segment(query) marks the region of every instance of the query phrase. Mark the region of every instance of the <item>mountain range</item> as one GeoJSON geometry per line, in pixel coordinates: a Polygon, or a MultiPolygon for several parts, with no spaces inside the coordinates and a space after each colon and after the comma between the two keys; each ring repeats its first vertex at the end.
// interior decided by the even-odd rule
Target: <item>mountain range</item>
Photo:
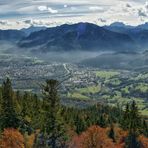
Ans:
{"type": "Polygon", "coordinates": [[[33,25],[28,28],[24,28],[20,30],[25,33],[26,36],[28,36],[32,33],[34,32],[38,32],[38,31],[47,29],[47,27],[43,26],[35,26],[33,25]]]}
{"type": "Polygon", "coordinates": [[[142,25],[136,26],[132,26],[126,25],[120,22],[116,22],[108,26],[105,26],[101,27],[94,24],[88,23],[81,23],[70,25],[66,24],[59,26],[50,28],[42,27],[37,27],[31,26],[30,28],[18,30],[0,30],[0,40],[9,41],[15,41],[18,47],[22,48],[26,48],[32,51],[40,52],[59,51],[72,51],[76,50],[87,51],[132,51],[144,49],[148,47],[148,23],[146,23],[142,25]]]}
{"type": "Polygon", "coordinates": [[[0,30],[0,41],[18,41],[25,37],[25,33],[23,31],[17,30],[0,30]]]}
{"type": "Polygon", "coordinates": [[[140,53],[132,52],[127,52],[109,53],[105,53],[97,56],[93,58],[86,59],[80,62],[80,64],[87,66],[100,68],[104,69],[124,69],[129,70],[144,69],[144,71],[148,71],[148,51],[145,51],[140,53]]]}
{"type": "Polygon", "coordinates": [[[129,36],[129,35],[122,33],[114,32],[99,26],[93,24],[85,23],[77,23],[79,24],[69,25],[66,24],[64,25],[52,28],[47,28],[46,30],[42,30],[38,32],[35,32],[23,39],[19,42],[19,46],[25,48],[29,48],[38,49],[38,46],[39,47],[43,48],[41,50],[45,52],[52,51],[56,51],[61,50],[59,51],[84,50],[88,51],[94,50],[92,51],[109,50],[132,50],[136,48],[136,44],[134,44],[134,42],[129,36]]]}

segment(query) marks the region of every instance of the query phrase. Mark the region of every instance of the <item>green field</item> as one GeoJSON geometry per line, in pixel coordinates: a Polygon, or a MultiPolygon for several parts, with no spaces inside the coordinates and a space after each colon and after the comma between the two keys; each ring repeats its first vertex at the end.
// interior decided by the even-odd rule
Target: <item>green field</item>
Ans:
{"type": "Polygon", "coordinates": [[[145,78],[146,78],[148,74],[144,73],[137,74],[135,75],[127,76],[127,78],[122,79],[123,74],[121,75],[120,76],[120,72],[112,71],[97,71],[96,73],[95,71],[97,78],[98,76],[98,84],[102,84],[101,83],[104,85],[89,86],[84,88],[77,88],[71,93],[68,95],[72,98],[83,100],[92,100],[90,99],[100,100],[110,105],[115,105],[119,104],[124,107],[126,104],[127,103],[134,101],[132,100],[136,101],[137,104],[140,111],[143,115],[148,115],[148,100],[147,102],[148,96],[148,84],[145,78]]]}
{"type": "Polygon", "coordinates": [[[100,78],[105,78],[106,79],[111,78],[120,74],[119,72],[113,71],[96,71],[96,76],[100,78]]]}
{"type": "Polygon", "coordinates": [[[69,98],[81,100],[88,100],[89,98],[88,97],[77,92],[72,92],[74,93],[68,93],[67,97],[69,98]]]}
{"type": "Polygon", "coordinates": [[[84,88],[83,88],[76,90],[79,92],[82,94],[82,93],[85,94],[91,94],[89,93],[93,94],[98,93],[101,91],[101,87],[99,86],[92,86],[84,88]]]}

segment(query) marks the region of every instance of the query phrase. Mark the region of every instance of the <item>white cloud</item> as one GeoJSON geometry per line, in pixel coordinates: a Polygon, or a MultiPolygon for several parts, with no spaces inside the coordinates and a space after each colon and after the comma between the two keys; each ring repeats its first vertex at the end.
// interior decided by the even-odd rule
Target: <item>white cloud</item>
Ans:
{"type": "Polygon", "coordinates": [[[127,6],[127,2],[124,2],[122,1],[117,4],[109,7],[108,6],[108,10],[101,13],[101,18],[105,19],[107,22],[105,23],[111,23],[116,21],[120,22],[124,22],[124,23],[132,25],[136,25],[142,23],[143,23],[141,19],[138,14],[139,7],[140,8],[144,6],[142,3],[141,5],[134,2],[128,2],[128,4],[127,6]]]}
{"type": "Polygon", "coordinates": [[[69,6],[65,4],[64,7],[65,8],[67,8],[69,6]]]}
{"type": "Polygon", "coordinates": [[[146,19],[148,19],[148,2],[144,2],[146,3],[143,5],[138,6],[134,7],[133,12],[135,12],[140,19],[144,21],[146,19]]]}
{"type": "Polygon", "coordinates": [[[101,7],[96,6],[93,6],[89,7],[89,10],[94,11],[102,11],[104,9],[101,7]]]}
{"type": "Polygon", "coordinates": [[[58,10],[54,9],[50,7],[44,6],[39,6],[38,9],[39,11],[43,11],[48,12],[54,14],[58,13],[58,10]]]}
{"type": "Polygon", "coordinates": [[[48,7],[46,6],[39,6],[38,9],[40,11],[47,11],[48,9],[48,7]]]}
{"type": "Polygon", "coordinates": [[[148,2],[143,2],[146,0],[89,0],[25,0],[21,1],[17,0],[4,0],[0,0],[0,20],[7,20],[6,22],[4,21],[0,21],[0,28],[16,28],[27,27],[32,24],[37,25],[45,25],[49,26],[55,24],[60,24],[68,22],[74,23],[79,22],[88,22],[95,23],[99,25],[109,24],[110,23],[114,21],[118,21],[134,25],[148,21],[148,2]]]}
{"type": "Polygon", "coordinates": [[[58,13],[58,10],[50,8],[51,7],[48,7],[48,11],[53,14],[58,13]]]}
{"type": "Polygon", "coordinates": [[[145,4],[145,8],[148,9],[148,0],[145,4]]]}
{"type": "Polygon", "coordinates": [[[8,20],[0,20],[0,29],[18,29],[22,28],[22,25],[21,25],[23,22],[20,23],[20,22],[13,20],[12,21],[8,20]]]}
{"type": "Polygon", "coordinates": [[[8,25],[8,21],[4,20],[0,20],[0,24],[3,25],[8,25]]]}

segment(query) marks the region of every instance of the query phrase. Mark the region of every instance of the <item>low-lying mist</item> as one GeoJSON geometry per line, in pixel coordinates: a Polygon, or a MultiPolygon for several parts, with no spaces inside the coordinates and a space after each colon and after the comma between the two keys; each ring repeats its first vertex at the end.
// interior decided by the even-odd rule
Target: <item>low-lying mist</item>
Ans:
{"type": "Polygon", "coordinates": [[[39,52],[37,51],[42,51],[42,48],[38,49],[34,52],[31,50],[27,48],[19,48],[15,43],[9,42],[2,42],[1,40],[0,45],[1,43],[0,50],[0,61],[7,61],[8,66],[11,61],[15,61],[14,63],[20,64],[21,66],[21,61],[23,61],[23,64],[31,61],[32,60],[36,59],[36,61],[41,61],[47,63],[52,63],[56,62],[63,63],[73,63],[77,64],[78,63],[87,66],[102,68],[119,69],[129,69],[132,67],[136,68],[148,66],[148,53],[147,51],[143,52],[143,51],[136,52],[132,52],[126,51],[120,52],[104,51],[106,52],[100,51],[82,51],[78,50],[72,51],[59,51],[53,52],[55,51],[45,52],[39,52]]]}
{"type": "Polygon", "coordinates": [[[47,62],[63,62],[74,63],[78,63],[82,61],[87,59],[94,58],[102,54],[108,53],[112,53],[110,50],[109,52],[105,51],[106,52],[101,51],[97,52],[98,51],[82,51],[78,50],[74,51],[55,51],[45,52],[47,53],[39,52],[33,52],[30,50],[26,48],[22,48],[18,47],[15,43],[9,42],[3,42],[1,40],[0,45],[0,52],[1,56],[4,55],[6,56],[7,55],[11,56],[11,58],[18,58],[22,57],[27,58],[27,57],[38,58],[40,60],[47,62]]]}
{"type": "MultiPolygon", "coordinates": [[[[41,59],[47,62],[63,62],[74,63],[78,63],[84,60],[92,58],[96,58],[95,57],[100,55],[104,53],[104,54],[109,52],[96,52],[80,51],[69,51],[67,52],[49,52],[45,54],[46,53],[40,53],[35,55],[37,57],[40,59],[41,59]]],[[[30,54],[33,56],[34,56],[34,55],[30,54]]]]}

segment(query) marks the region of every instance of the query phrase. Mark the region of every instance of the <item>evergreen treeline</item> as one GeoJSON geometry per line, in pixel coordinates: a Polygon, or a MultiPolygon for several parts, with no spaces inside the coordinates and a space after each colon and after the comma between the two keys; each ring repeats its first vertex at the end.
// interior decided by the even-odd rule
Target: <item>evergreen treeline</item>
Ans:
{"type": "MultiPolygon", "coordinates": [[[[47,80],[45,84],[42,87],[42,97],[39,97],[35,94],[27,92],[20,92],[18,91],[14,92],[11,85],[11,81],[7,78],[3,83],[0,90],[0,128],[1,136],[0,147],[7,147],[9,146],[1,146],[1,144],[6,145],[10,142],[3,141],[3,137],[8,135],[7,129],[13,129],[17,130],[23,135],[24,139],[23,146],[29,148],[27,143],[29,136],[33,135],[32,146],[29,147],[40,148],[44,147],[55,148],[63,148],[67,147],[74,148],[80,147],[71,144],[74,140],[77,135],[83,135],[77,138],[77,143],[81,143],[82,139],[87,140],[84,138],[92,129],[106,131],[102,129],[107,129],[107,137],[115,144],[118,142],[117,134],[119,130],[116,130],[117,128],[128,133],[122,140],[123,145],[120,145],[120,147],[135,148],[144,147],[146,139],[143,143],[139,139],[140,136],[144,135],[141,139],[147,138],[148,134],[148,126],[146,120],[140,114],[137,107],[136,102],[133,101],[132,104],[127,104],[125,110],[124,110],[118,106],[116,107],[110,107],[106,105],[97,104],[93,106],[84,109],[76,108],[72,108],[65,106],[61,105],[60,101],[60,97],[58,93],[58,89],[60,84],[57,80],[47,80]],[[93,127],[94,125],[99,127],[93,127]]],[[[81,148],[86,147],[81,144],[81,148]]],[[[18,135],[17,131],[13,131],[18,135]]],[[[10,147],[14,148],[12,145],[10,147]]]]}

